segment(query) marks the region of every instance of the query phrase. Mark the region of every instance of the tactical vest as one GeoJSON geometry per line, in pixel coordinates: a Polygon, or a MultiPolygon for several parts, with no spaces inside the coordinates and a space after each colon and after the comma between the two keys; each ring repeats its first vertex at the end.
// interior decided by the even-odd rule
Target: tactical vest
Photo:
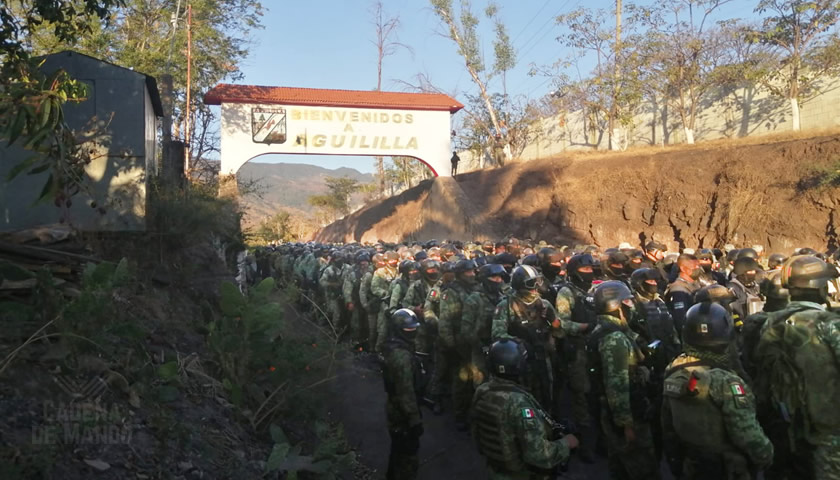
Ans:
{"type": "Polygon", "coordinates": [[[639,310],[644,319],[644,328],[647,333],[648,341],[653,342],[658,340],[662,343],[654,351],[653,365],[662,373],[664,369],[680,352],[681,348],[679,344],[674,341],[675,330],[673,318],[666,304],[660,299],[649,301],[640,301],[636,303],[642,307],[639,310]]]}
{"type": "MultiPolygon", "coordinates": [[[[400,339],[392,338],[386,342],[383,348],[383,352],[386,358],[395,350],[404,350],[409,354],[412,362],[412,377],[415,394],[419,399],[425,391],[427,377],[424,366],[422,362],[406,342],[400,339]]],[[[383,376],[386,392],[390,397],[397,393],[393,381],[395,374],[391,369],[390,364],[386,362],[383,376]]]]}
{"type": "Polygon", "coordinates": [[[728,440],[726,429],[720,409],[712,400],[709,394],[711,382],[710,367],[698,361],[679,366],[669,371],[665,380],[663,393],[665,401],[669,402],[674,429],[683,443],[689,446],[685,450],[689,456],[693,448],[705,453],[720,453],[735,449],[728,440]],[[696,383],[693,388],[689,391],[689,383],[696,383]]]}
{"type": "MultiPolygon", "coordinates": [[[[463,308],[463,304],[465,289],[457,281],[453,281],[446,284],[441,287],[441,297],[446,292],[450,295],[457,295],[461,310],[463,308]]],[[[452,329],[456,339],[460,335],[461,319],[460,313],[457,317],[456,321],[452,322],[452,329]]],[[[440,303],[438,301],[438,312],[440,311],[439,307],[440,303]]]]}
{"type": "MultiPolygon", "coordinates": [[[[514,385],[505,385],[491,384],[487,392],[477,398],[473,406],[476,437],[479,452],[487,458],[489,464],[497,471],[516,472],[526,471],[528,467],[522,459],[522,455],[516,438],[511,435],[502,435],[503,431],[510,427],[506,408],[509,396],[508,394],[531,396],[522,389],[514,385]]],[[[534,399],[535,411],[537,403],[534,399]]]]}
{"type": "Polygon", "coordinates": [[[572,310],[572,315],[571,320],[577,323],[583,323],[593,325],[597,322],[597,315],[594,308],[594,300],[592,296],[578,288],[569,284],[569,286],[574,295],[575,301],[572,310]]]}
{"type": "Polygon", "coordinates": [[[512,296],[508,296],[507,301],[510,323],[508,326],[508,333],[512,336],[520,338],[526,343],[528,350],[535,353],[539,350],[544,348],[545,342],[549,340],[550,332],[549,326],[543,318],[543,312],[547,307],[543,304],[543,300],[538,298],[533,305],[527,306],[517,300],[512,296]]]}
{"type": "Polygon", "coordinates": [[[401,296],[397,300],[397,304],[399,308],[402,308],[402,302],[408,290],[408,282],[401,275],[393,281],[400,286],[399,295],[401,296]]]}
{"type": "MultiPolygon", "coordinates": [[[[611,322],[599,322],[595,328],[586,339],[587,368],[589,379],[591,396],[598,398],[606,395],[603,364],[601,360],[600,349],[601,340],[611,333],[623,331],[619,326],[611,322]]],[[[629,365],[630,408],[634,420],[639,420],[645,417],[649,404],[646,391],[646,384],[637,370],[640,365],[629,365]]],[[[634,341],[628,337],[630,344],[636,348],[634,341]]]]}
{"type": "MultiPolygon", "coordinates": [[[[795,417],[799,414],[806,416],[805,431],[796,435],[808,439],[811,434],[840,434],[840,409],[837,404],[840,397],[840,364],[820,335],[821,320],[817,314],[804,315],[800,314],[811,309],[805,305],[797,306],[785,310],[771,313],[756,350],[756,358],[761,362],[758,366],[759,376],[758,388],[763,392],[762,398],[770,398],[777,413],[784,417],[795,417]]],[[[825,315],[832,314],[819,312],[825,315]]]]}

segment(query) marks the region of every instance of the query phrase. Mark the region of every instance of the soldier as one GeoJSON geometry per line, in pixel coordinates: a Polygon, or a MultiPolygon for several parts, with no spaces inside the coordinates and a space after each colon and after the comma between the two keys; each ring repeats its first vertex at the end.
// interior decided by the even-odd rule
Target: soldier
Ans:
{"type": "Polygon", "coordinates": [[[418,330],[417,348],[417,352],[423,354],[431,355],[433,351],[432,348],[437,329],[436,316],[434,324],[427,318],[424,309],[429,293],[434,287],[436,283],[441,277],[441,269],[440,262],[429,258],[420,261],[420,278],[412,282],[408,289],[403,300],[403,305],[407,308],[412,309],[417,314],[421,324],[418,330]]]}
{"type": "Polygon", "coordinates": [[[759,419],[773,442],[777,454],[767,478],[797,478],[840,479],[840,412],[837,401],[840,393],[840,315],[827,311],[828,282],[838,276],[837,269],[814,256],[795,256],[787,261],[781,271],[781,286],[788,289],[791,301],[786,308],[769,314],[753,356],[757,374],[756,385],[759,419]]]}
{"type": "MultiPolygon", "coordinates": [[[[681,351],[680,340],[676,333],[670,312],[657,291],[661,272],[652,268],[641,268],[632,273],[630,281],[634,296],[636,313],[631,320],[630,328],[641,336],[644,344],[648,346],[648,356],[646,364],[651,370],[648,393],[652,406],[653,418],[658,419],[662,401],[662,388],[666,367],[681,351]]],[[[659,421],[654,421],[651,426],[656,454],[656,458],[661,458],[662,446],[662,434],[659,421]]]]}
{"type": "Polygon", "coordinates": [[[326,313],[334,328],[341,329],[341,318],[342,282],[340,272],[343,265],[343,257],[341,252],[333,251],[329,257],[328,264],[319,278],[319,284],[326,300],[326,313]]]}
{"type": "Polygon", "coordinates": [[[728,285],[737,298],[731,304],[731,309],[734,321],[739,324],[743,324],[744,319],[750,314],[760,312],[763,306],[759,293],[759,286],[757,282],[757,277],[761,267],[755,259],[750,257],[745,256],[739,258],[734,262],[733,269],[734,277],[729,281],[728,285]]]}
{"type": "Polygon", "coordinates": [[[608,280],[616,280],[620,281],[629,287],[628,265],[630,259],[626,254],[620,251],[613,251],[608,254],[605,262],[602,265],[604,274],[605,274],[608,280]]]}
{"type": "Polygon", "coordinates": [[[354,350],[364,350],[369,349],[367,331],[367,314],[360,298],[360,288],[364,277],[370,270],[370,265],[371,255],[366,251],[362,250],[357,253],[355,257],[355,267],[351,269],[345,277],[343,285],[343,297],[346,309],[350,315],[350,323],[352,338],[355,343],[354,350]]]}
{"type": "Polygon", "coordinates": [[[402,309],[395,312],[391,318],[394,334],[383,346],[384,363],[383,374],[387,395],[386,412],[391,444],[386,480],[416,479],[419,464],[418,454],[420,438],[424,432],[418,400],[422,395],[422,367],[414,353],[414,342],[419,322],[413,311],[402,309]]]}
{"type": "Polygon", "coordinates": [[[786,308],[790,301],[789,291],[781,285],[781,270],[771,270],[760,284],[760,293],[765,299],[763,311],[749,316],[744,320],[743,331],[741,336],[742,340],[741,359],[743,366],[750,378],[755,378],[758,372],[756,371],[753,356],[760,337],[763,326],[771,313],[786,308]]]}
{"type": "MultiPolygon", "coordinates": [[[[581,445],[580,456],[583,461],[590,462],[594,461],[595,438],[596,434],[592,427],[598,428],[591,420],[587,398],[588,385],[587,360],[585,349],[585,333],[594,327],[596,320],[589,292],[595,277],[594,269],[597,265],[591,254],[579,254],[571,257],[567,263],[567,276],[568,282],[557,294],[555,304],[558,317],[561,323],[559,331],[555,330],[558,342],[559,363],[565,371],[558,374],[554,393],[559,396],[562,385],[558,378],[564,378],[567,382],[571,397],[572,410],[575,421],[581,432],[581,445]]],[[[597,409],[597,405],[591,405],[592,409],[597,409]]]]}
{"type": "Polygon", "coordinates": [[[479,288],[467,297],[462,318],[462,328],[463,336],[471,351],[471,366],[473,382],[475,387],[487,380],[486,355],[489,350],[491,342],[491,332],[494,313],[497,304],[501,301],[504,284],[503,277],[506,273],[501,265],[493,264],[486,264],[478,269],[479,288]]]}
{"type": "Polygon", "coordinates": [[[371,284],[375,271],[386,267],[387,263],[384,254],[376,253],[371,258],[372,267],[363,275],[360,281],[359,292],[359,299],[367,316],[367,344],[366,348],[370,351],[375,351],[375,346],[377,343],[377,319],[382,306],[378,298],[373,295],[371,291],[371,284]]]}
{"type": "Polygon", "coordinates": [[[486,457],[491,480],[520,479],[548,480],[554,477],[552,470],[567,461],[571,450],[577,447],[577,439],[572,435],[553,436],[554,423],[533,396],[518,383],[527,368],[527,350],[519,340],[506,338],[493,343],[489,352],[490,381],[478,387],[473,398],[471,412],[472,436],[476,442],[480,453],[486,457]]]}
{"type": "Polygon", "coordinates": [[[769,465],[773,457],[773,446],[762,430],[756,418],[754,397],[741,377],[728,368],[727,350],[734,333],[731,319],[726,309],[717,304],[706,302],[692,306],[687,313],[683,334],[685,352],[670,364],[664,386],[664,401],[661,417],[667,460],[675,476],[686,480],[703,479],[747,480],[753,478],[752,472],[769,465]]]}
{"type": "Polygon", "coordinates": [[[439,328],[438,348],[443,349],[443,355],[446,359],[446,366],[453,369],[453,378],[452,391],[456,428],[460,431],[464,431],[468,427],[466,423],[470,400],[472,396],[472,372],[470,368],[471,352],[465,336],[466,332],[462,329],[462,315],[464,311],[464,303],[466,299],[475,289],[475,262],[471,260],[459,260],[453,269],[456,281],[450,283],[446,289],[442,291],[440,303],[439,328]]]}
{"type": "Polygon", "coordinates": [[[560,322],[552,306],[539,296],[538,287],[542,277],[533,266],[519,266],[514,269],[511,281],[512,294],[506,295],[497,306],[494,315],[491,336],[493,340],[512,337],[522,339],[529,353],[527,376],[524,380],[525,384],[546,410],[554,408],[552,400],[552,373],[557,362],[552,329],[560,327],[560,322]]]}
{"type": "Polygon", "coordinates": [[[404,260],[400,262],[398,270],[398,277],[393,280],[390,287],[389,314],[399,309],[404,307],[403,300],[408,290],[410,284],[414,281],[419,279],[419,264],[412,260],[404,260]]]}
{"type": "Polygon", "coordinates": [[[609,469],[612,478],[631,479],[659,479],[659,463],[655,453],[650,425],[646,417],[649,407],[646,391],[649,373],[643,365],[645,357],[637,344],[638,335],[630,329],[628,324],[633,312],[633,296],[627,286],[617,281],[607,281],[597,286],[594,293],[594,301],[598,324],[587,339],[588,364],[592,394],[600,400],[601,410],[600,421],[607,447],[609,469]]]}
{"type": "Polygon", "coordinates": [[[696,256],[697,256],[699,265],[703,270],[697,281],[702,286],[706,286],[715,284],[726,285],[726,276],[720,272],[714,270],[715,257],[713,251],[710,249],[700,249],[696,256]]]}
{"type": "Polygon", "coordinates": [[[434,368],[428,401],[432,406],[433,412],[437,415],[442,414],[442,399],[444,392],[452,382],[451,375],[452,368],[447,362],[446,350],[440,347],[438,340],[439,336],[439,321],[441,292],[446,289],[455,278],[451,263],[447,262],[441,265],[441,278],[429,292],[424,305],[424,318],[430,328],[433,336],[432,340],[434,347],[434,368]]]}
{"type": "Polygon", "coordinates": [[[397,275],[397,267],[399,260],[399,254],[393,251],[389,251],[385,253],[386,266],[376,270],[372,276],[370,290],[371,296],[370,301],[379,303],[380,307],[378,311],[376,326],[376,341],[374,345],[375,352],[381,352],[381,348],[388,337],[387,330],[388,329],[387,314],[386,310],[388,309],[390,297],[390,285],[397,275]]]}
{"type": "Polygon", "coordinates": [[[703,271],[696,256],[685,254],[681,254],[677,260],[677,266],[679,270],[679,274],[677,279],[669,285],[664,295],[664,299],[670,310],[672,315],[677,333],[681,334],[685,313],[693,305],[693,293],[701,287],[697,281],[703,271]]]}

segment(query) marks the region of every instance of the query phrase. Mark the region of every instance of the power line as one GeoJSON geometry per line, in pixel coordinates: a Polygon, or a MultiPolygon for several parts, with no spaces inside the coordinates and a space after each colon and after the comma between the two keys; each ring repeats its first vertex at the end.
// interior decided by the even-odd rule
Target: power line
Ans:
{"type": "Polygon", "coordinates": [[[533,22],[545,8],[552,0],[546,0],[542,6],[537,12],[527,23],[520,31],[516,36],[511,43],[515,43],[516,41],[521,35],[533,22]]]}

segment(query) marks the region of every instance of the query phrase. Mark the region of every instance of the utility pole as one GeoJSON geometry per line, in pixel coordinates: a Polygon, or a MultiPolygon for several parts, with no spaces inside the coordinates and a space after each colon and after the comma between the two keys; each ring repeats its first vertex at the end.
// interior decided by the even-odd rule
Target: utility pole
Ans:
{"type": "Polygon", "coordinates": [[[185,147],[184,172],[187,179],[189,179],[190,159],[190,138],[191,132],[190,128],[191,104],[191,12],[192,14],[191,4],[187,4],[187,71],[185,121],[185,147]]]}

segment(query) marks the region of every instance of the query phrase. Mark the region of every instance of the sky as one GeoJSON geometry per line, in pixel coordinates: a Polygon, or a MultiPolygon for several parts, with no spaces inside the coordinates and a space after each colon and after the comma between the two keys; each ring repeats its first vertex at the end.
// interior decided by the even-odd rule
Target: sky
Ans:
{"type": "MultiPolygon", "coordinates": [[[[373,90],[377,82],[375,31],[371,11],[374,0],[261,0],[267,11],[262,20],[264,29],[254,31],[251,39],[254,43],[249,56],[240,67],[244,75],[241,84],[357,90],[373,90]]],[[[413,83],[418,74],[423,73],[437,86],[464,103],[463,92],[475,89],[453,42],[442,35],[443,29],[428,0],[383,0],[384,18],[399,17],[401,25],[397,33],[399,41],[411,47],[413,52],[401,48],[383,61],[383,90],[407,91],[400,80],[413,83]]],[[[528,75],[531,65],[550,65],[567,54],[556,40],[561,31],[554,21],[557,16],[580,7],[601,8],[614,17],[615,0],[496,0],[500,7],[499,16],[506,26],[517,55],[517,66],[507,74],[507,89],[510,94],[538,98],[551,92],[550,78],[528,75]]],[[[310,163],[330,168],[346,166],[368,173],[373,172],[373,159],[368,157],[270,155],[259,157],[260,162],[310,163]]],[[[493,47],[492,24],[483,15],[486,0],[472,0],[473,10],[480,17],[479,34],[487,63],[492,63],[493,47]]],[[[754,18],[755,0],[732,0],[717,11],[720,18],[754,18]]],[[[501,83],[491,82],[491,90],[501,91],[501,83]]]]}

